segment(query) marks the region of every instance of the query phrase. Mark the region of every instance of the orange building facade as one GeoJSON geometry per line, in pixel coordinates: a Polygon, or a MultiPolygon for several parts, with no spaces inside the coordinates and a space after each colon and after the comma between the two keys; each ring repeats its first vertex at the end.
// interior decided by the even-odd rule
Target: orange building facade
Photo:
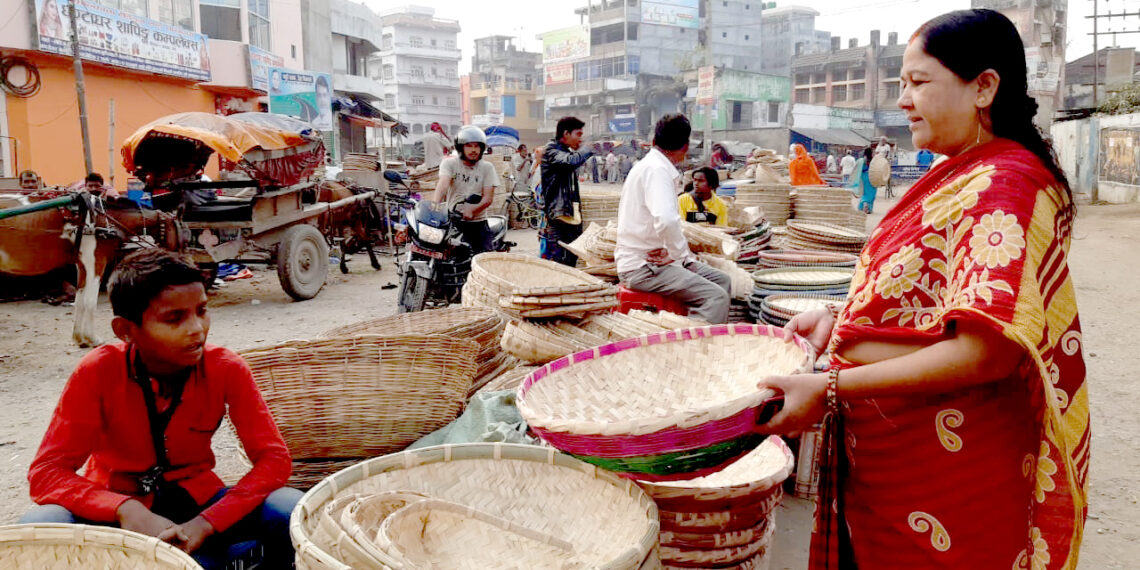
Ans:
{"type": "MultiPolygon", "coordinates": [[[[109,181],[113,176],[116,189],[125,190],[128,174],[123,169],[120,148],[121,142],[141,126],[163,116],[186,111],[215,112],[215,94],[200,87],[193,81],[84,62],[84,78],[90,140],[94,170],[109,181]],[[110,108],[112,98],[115,104],[114,133],[112,138],[110,108]]],[[[32,170],[39,174],[46,185],[59,186],[82,180],[86,176],[75,79],[71,61],[66,58],[38,52],[21,53],[38,68],[42,84],[40,91],[35,96],[24,98],[5,93],[9,137],[18,141],[15,171],[32,170]]],[[[216,176],[215,160],[206,175],[216,176]]]]}

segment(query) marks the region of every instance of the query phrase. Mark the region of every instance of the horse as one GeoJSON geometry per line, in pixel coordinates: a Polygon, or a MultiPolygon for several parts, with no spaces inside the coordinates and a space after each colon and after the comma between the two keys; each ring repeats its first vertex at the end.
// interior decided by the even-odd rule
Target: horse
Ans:
{"type": "MultiPolygon", "coordinates": [[[[341,247],[344,254],[355,253],[363,249],[368,253],[373,269],[380,269],[380,263],[372,248],[373,234],[369,222],[373,220],[379,220],[379,215],[373,202],[363,201],[348,207],[331,210],[322,216],[320,226],[334,233],[334,237],[342,238],[341,247]]],[[[353,197],[355,193],[348,187],[334,181],[325,181],[319,185],[317,197],[318,202],[334,203],[340,200],[353,197]]],[[[347,275],[346,255],[341,255],[340,270],[347,275]]]]}
{"type": "MultiPolygon", "coordinates": [[[[94,332],[94,312],[103,275],[123,244],[133,237],[150,236],[148,244],[178,251],[180,238],[171,216],[155,210],[144,209],[127,199],[104,200],[84,193],[75,193],[77,209],[64,207],[23,214],[0,221],[0,276],[41,276],[69,265],[77,265],[76,318],[72,332],[73,340],[82,348],[102,344],[94,332]]],[[[29,205],[67,194],[38,192],[34,194],[0,193],[0,209],[29,205]]]]}

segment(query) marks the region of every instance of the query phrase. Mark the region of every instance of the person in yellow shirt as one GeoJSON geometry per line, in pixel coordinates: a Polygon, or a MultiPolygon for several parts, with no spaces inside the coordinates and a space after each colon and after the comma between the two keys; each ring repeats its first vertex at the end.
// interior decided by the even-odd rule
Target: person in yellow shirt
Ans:
{"type": "Polygon", "coordinates": [[[679,213],[687,221],[693,223],[703,222],[718,226],[728,226],[728,204],[716,194],[716,190],[719,186],[719,175],[715,169],[708,167],[703,167],[693,173],[692,178],[693,191],[681,194],[678,200],[679,213]]]}

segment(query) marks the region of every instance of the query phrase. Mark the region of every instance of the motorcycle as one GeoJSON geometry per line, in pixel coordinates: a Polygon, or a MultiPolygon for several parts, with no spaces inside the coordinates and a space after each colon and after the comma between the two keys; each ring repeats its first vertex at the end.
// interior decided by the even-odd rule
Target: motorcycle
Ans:
{"type": "MultiPolygon", "coordinates": [[[[408,232],[408,248],[404,261],[400,266],[401,276],[398,313],[422,311],[430,304],[441,305],[458,303],[465,283],[470,272],[473,255],[471,246],[464,239],[456,224],[463,216],[459,210],[422,199],[404,213],[408,232]]],[[[493,236],[493,251],[505,252],[517,244],[506,241],[507,223],[503,216],[487,216],[488,227],[493,236]]],[[[471,195],[464,203],[476,204],[482,199],[477,195],[471,195]]]]}

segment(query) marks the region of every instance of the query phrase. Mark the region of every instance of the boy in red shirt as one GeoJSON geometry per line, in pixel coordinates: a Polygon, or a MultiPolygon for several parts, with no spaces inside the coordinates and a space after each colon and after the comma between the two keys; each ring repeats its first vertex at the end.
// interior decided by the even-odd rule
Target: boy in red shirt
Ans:
{"type": "Polygon", "coordinates": [[[261,547],[266,568],[290,567],[294,555],[288,533],[289,515],[303,493],[284,487],[292,469],[289,453],[245,362],[231,350],[205,344],[210,325],[204,274],[180,256],[151,247],[127,256],[111,278],[109,295],[114,315],[111,327],[123,343],[103,346],[86,355],[68,380],[28,475],[32,499],[40,505],[26,514],[20,522],[86,523],[116,526],[165,540],[192,554],[204,568],[221,567],[261,547]],[[216,462],[209,444],[227,411],[253,467],[234,487],[227,489],[212,470],[216,462]]]}

